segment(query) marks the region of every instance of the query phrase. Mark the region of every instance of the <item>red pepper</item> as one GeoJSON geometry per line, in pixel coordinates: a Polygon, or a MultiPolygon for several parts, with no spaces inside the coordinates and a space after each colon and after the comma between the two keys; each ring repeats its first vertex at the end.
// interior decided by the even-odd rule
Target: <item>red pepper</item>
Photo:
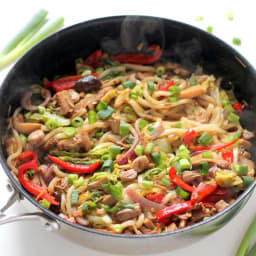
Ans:
{"type": "Polygon", "coordinates": [[[226,189],[227,188],[218,187],[212,194],[208,195],[205,199],[205,201],[210,202],[216,202],[220,200],[224,200],[230,198],[232,195],[233,194],[226,189]]]}
{"type": "Polygon", "coordinates": [[[99,166],[100,165],[100,161],[98,161],[89,165],[79,164],[77,164],[69,162],[64,161],[56,157],[49,155],[48,154],[49,159],[64,169],[70,172],[80,173],[84,173],[85,174],[94,172],[99,166]]]}
{"type": "Polygon", "coordinates": [[[174,80],[170,80],[165,87],[159,88],[158,91],[168,91],[169,87],[173,86],[174,84],[174,80]]]}
{"type": "Polygon", "coordinates": [[[149,200],[150,200],[156,203],[161,203],[161,202],[164,197],[161,193],[149,193],[151,194],[147,194],[145,197],[149,200]]]}
{"type": "Polygon", "coordinates": [[[240,112],[241,114],[242,110],[242,104],[238,102],[237,102],[232,105],[232,106],[234,110],[240,112]]]}
{"type": "Polygon", "coordinates": [[[189,185],[182,180],[176,173],[176,169],[175,167],[171,167],[169,171],[169,174],[170,178],[172,181],[174,183],[183,189],[187,191],[192,192],[196,189],[195,188],[189,185]]]}
{"type": "Polygon", "coordinates": [[[232,151],[223,151],[221,154],[223,159],[227,161],[232,163],[234,158],[233,153],[232,151]]]}
{"type": "Polygon", "coordinates": [[[186,202],[177,203],[170,206],[164,208],[158,212],[156,214],[157,221],[160,223],[166,223],[171,215],[180,213],[185,211],[192,207],[194,203],[193,201],[184,201],[186,202]]]}
{"type": "Polygon", "coordinates": [[[151,64],[157,61],[161,56],[162,52],[161,48],[157,45],[153,44],[155,45],[151,45],[148,49],[150,51],[154,51],[154,53],[153,54],[135,53],[124,53],[112,56],[111,59],[120,63],[124,63],[143,64],[151,64]]]}
{"type": "Polygon", "coordinates": [[[96,77],[100,74],[97,73],[92,73],[91,75],[96,77]]]}
{"type": "Polygon", "coordinates": [[[70,76],[61,78],[54,81],[45,81],[43,82],[45,87],[47,88],[51,88],[57,92],[64,90],[66,90],[70,89],[74,87],[76,82],[77,81],[82,78],[82,75],[73,75],[75,76],[70,76]]]}
{"type": "Polygon", "coordinates": [[[213,150],[217,150],[215,151],[223,149],[232,145],[236,143],[239,139],[240,138],[237,138],[231,142],[227,143],[222,143],[215,145],[211,146],[210,149],[213,150]]]}
{"type": "Polygon", "coordinates": [[[211,202],[205,201],[203,201],[202,204],[206,207],[215,207],[215,204],[211,202]]]}
{"type": "Polygon", "coordinates": [[[194,146],[193,141],[192,143],[192,139],[196,138],[198,136],[197,132],[193,129],[188,129],[185,134],[184,137],[184,143],[190,148],[194,146]]]}
{"type": "Polygon", "coordinates": [[[200,202],[209,195],[213,193],[217,188],[218,187],[217,183],[206,184],[201,182],[196,188],[193,192],[191,196],[191,201],[196,202],[200,202]]]}
{"type": "Polygon", "coordinates": [[[96,68],[100,65],[102,58],[102,52],[101,50],[97,50],[95,51],[85,59],[84,63],[87,65],[94,67],[92,68],[96,68]]]}
{"type": "Polygon", "coordinates": [[[46,189],[36,184],[31,180],[27,180],[24,176],[27,170],[32,169],[36,172],[38,171],[37,166],[37,156],[35,152],[31,151],[25,151],[19,156],[20,160],[26,160],[30,159],[30,161],[21,165],[18,169],[18,177],[19,181],[24,188],[29,192],[35,196],[39,196],[40,199],[45,199],[51,204],[55,205],[59,205],[59,202],[56,201],[55,198],[50,195],[46,190],[46,189]]]}

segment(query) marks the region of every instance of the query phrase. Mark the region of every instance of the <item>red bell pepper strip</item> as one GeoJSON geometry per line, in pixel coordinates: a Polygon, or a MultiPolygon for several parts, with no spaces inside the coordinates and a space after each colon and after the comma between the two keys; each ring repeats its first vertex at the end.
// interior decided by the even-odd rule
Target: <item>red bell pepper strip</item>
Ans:
{"type": "Polygon", "coordinates": [[[171,215],[176,214],[183,212],[187,210],[193,206],[194,202],[190,201],[184,201],[186,202],[182,202],[174,204],[170,206],[164,208],[158,212],[156,214],[157,221],[160,223],[166,223],[171,215]]]}
{"type": "Polygon", "coordinates": [[[67,90],[73,88],[75,85],[76,81],[77,81],[82,78],[82,75],[73,75],[75,76],[71,76],[60,78],[54,81],[44,81],[43,83],[46,88],[51,88],[55,91],[58,92],[63,90],[67,90]]]}
{"type": "Polygon", "coordinates": [[[234,110],[240,112],[241,114],[242,110],[242,104],[238,102],[237,102],[232,105],[232,106],[234,110]]]}
{"type": "Polygon", "coordinates": [[[154,53],[153,54],[135,53],[124,53],[112,56],[111,58],[113,61],[117,61],[120,63],[124,63],[143,64],[151,64],[155,62],[161,57],[162,51],[160,47],[160,46],[153,44],[155,45],[151,45],[148,49],[150,51],[154,51],[154,53]]]}
{"type": "Polygon", "coordinates": [[[37,154],[33,151],[25,151],[19,155],[19,159],[23,161],[35,161],[33,162],[37,163],[38,158],[37,154]]]}
{"type": "Polygon", "coordinates": [[[170,178],[172,181],[174,183],[183,189],[187,191],[192,192],[196,189],[195,188],[189,185],[182,180],[176,173],[176,169],[175,167],[171,167],[169,171],[169,174],[170,178]]]}
{"type": "Polygon", "coordinates": [[[214,203],[219,201],[220,200],[224,200],[230,198],[232,195],[232,193],[228,190],[227,189],[222,187],[218,187],[212,194],[208,195],[205,199],[205,201],[210,202],[214,202],[214,203]]]}
{"type": "Polygon", "coordinates": [[[161,203],[161,202],[164,197],[161,193],[149,193],[151,194],[147,194],[145,197],[149,200],[150,200],[156,203],[161,203]]]}
{"type": "Polygon", "coordinates": [[[200,202],[209,195],[213,193],[217,188],[218,187],[217,183],[207,184],[201,182],[196,188],[193,192],[191,196],[191,201],[194,202],[200,202]]]}
{"type": "Polygon", "coordinates": [[[81,173],[87,174],[90,173],[94,172],[100,165],[100,161],[98,161],[89,165],[79,164],[77,164],[69,162],[64,161],[56,157],[49,155],[48,154],[49,159],[59,166],[66,170],[70,172],[81,173]]]}
{"type": "Polygon", "coordinates": [[[55,205],[59,205],[59,202],[56,201],[55,198],[50,195],[46,190],[46,189],[36,184],[31,180],[27,180],[24,176],[27,170],[32,169],[36,172],[38,171],[37,166],[37,156],[35,152],[31,151],[26,151],[21,154],[19,158],[22,160],[24,160],[32,157],[32,160],[28,162],[21,165],[18,169],[18,177],[19,181],[24,188],[29,192],[35,196],[39,196],[40,199],[45,199],[51,204],[55,205]]]}
{"type": "Polygon", "coordinates": [[[188,129],[185,134],[184,137],[184,142],[189,148],[194,147],[194,145],[192,141],[192,139],[196,138],[198,136],[197,132],[193,129],[188,129]]]}
{"type": "Polygon", "coordinates": [[[165,87],[159,88],[158,91],[168,91],[169,87],[173,86],[174,84],[174,80],[170,80],[165,87]]]}
{"type": "Polygon", "coordinates": [[[102,52],[101,50],[97,50],[95,51],[85,59],[84,63],[89,66],[93,66],[91,67],[96,68],[100,65],[102,58],[102,52]]]}
{"type": "Polygon", "coordinates": [[[221,154],[223,159],[227,161],[232,163],[234,159],[234,156],[232,151],[223,151],[221,154]]]}
{"type": "Polygon", "coordinates": [[[239,139],[240,138],[237,138],[231,142],[227,143],[222,143],[215,145],[211,146],[210,148],[211,150],[215,150],[216,151],[221,150],[227,147],[231,146],[236,143],[239,139]]]}
{"type": "Polygon", "coordinates": [[[97,73],[92,73],[91,75],[96,77],[100,74],[97,73]]]}

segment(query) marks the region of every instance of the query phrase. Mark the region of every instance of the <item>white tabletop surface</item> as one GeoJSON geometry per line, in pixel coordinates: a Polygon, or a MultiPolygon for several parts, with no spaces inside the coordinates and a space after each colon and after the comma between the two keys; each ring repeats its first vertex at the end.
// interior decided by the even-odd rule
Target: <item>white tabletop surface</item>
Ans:
{"type": "MultiPolygon", "coordinates": [[[[0,50],[15,32],[19,30],[20,26],[40,8],[44,8],[48,10],[51,17],[64,16],[66,26],[94,18],[106,16],[130,14],[135,14],[159,16],[186,22],[204,29],[208,26],[213,26],[214,34],[226,41],[227,43],[231,43],[233,37],[241,37],[243,46],[235,47],[256,67],[256,58],[255,47],[256,37],[255,28],[256,18],[254,5],[253,1],[186,1],[182,0],[176,1],[170,1],[159,0],[155,1],[143,0],[114,1],[110,0],[106,1],[84,1],[62,1],[45,0],[43,1],[20,1],[7,0],[1,2],[0,29],[1,36],[0,45],[0,50]],[[226,13],[233,10],[234,16],[234,20],[229,22],[226,18],[226,13]],[[195,16],[203,16],[205,21],[199,22],[195,21],[195,16]]],[[[56,255],[67,256],[74,255],[78,256],[83,255],[88,255],[92,256],[103,255],[102,252],[95,251],[82,246],[70,241],[66,240],[57,234],[45,231],[38,222],[28,222],[24,223],[16,223],[0,227],[0,255],[7,256],[35,256],[56,255]]],[[[204,255],[211,256],[233,256],[242,237],[253,216],[256,215],[255,192],[247,204],[235,218],[222,229],[208,236],[198,243],[186,248],[172,252],[158,255],[171,255],[178,256],[193,255],[200,256],[204,255]]],[[[0,170],[0,206],[6,200],[8,193],[5,188],[7,178],[2,170],[0,170]]],[[[13,215],[26,211],[21,205],[17,204],[8,210],[8,214],[13,215]]],[[[9,70],[9,69],[0,72],[0,83],[9,70]]]]}

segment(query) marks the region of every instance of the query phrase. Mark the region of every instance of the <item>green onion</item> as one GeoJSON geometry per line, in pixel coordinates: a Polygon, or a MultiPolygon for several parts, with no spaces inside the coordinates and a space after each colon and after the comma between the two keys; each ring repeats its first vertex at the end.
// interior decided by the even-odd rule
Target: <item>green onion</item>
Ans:
{"type": "Polygon", "coordinates": [[[27,142],[27,137],[23,134],[18,135],[20,136],[21,140],[25,143],[27,142]]]}
{"type": "Polygon", "coordinates": [[[233,12],[231,11],[227,13],[226,16],[228,20],[232,21],[234,19],[233,12]]]}
{"type": "Polygon", "coordinates": [[[176,96],[181,92],[181,88],[178,86],[173,85],[175,86],[170,86],[168,89],[168,90],[171,94],[171,96],[176,96]]]}
{"type": "Polygon", "coordinates": [[[123,229],[122,225],[120,224],[115,224],[113,225],[112,226],[112,230],[116,232],[117,233],[122,233],[123,229]]]}
{"type": "Polygon", "coordinates": [[[107,109],[108,105],[108,104],[102,101],[101,101],[97,104],[96,109],[97,112],[103,110],[103,109],[107,109]]]}
{"type": "Polygon", "coordinates": [[[246,176],[248,173],[248,166],[246,165],[232,164],[232,169],[240,176],[246,176]]]}
{"type": "Polygon", "coordinates": [[[64,134],[69,138],[71,138],[75,136],[76,132],[76,128],[72,127],[64,127],[63,130],[64,134]]]}
{"type": "Polygon", "coordinates": [[[130,130],[130,124],[126,123],[121,123],[119,129],[119,133],[121,136],[125,136],[129,134],[130,130]]]}
{"type": "Polygon", "coordinates": [[[161,157],[159,152],[155,152],[151,154],[151,158],[153,162],[157,165],[159,164],[161,157]]]}
{"type": "Polygon", "coordinates": [[[124,81],[122,84],[124,88],[130,88],[130,89],[134,88],[135,85],[134,84],[131,80],[126,80],[128,81],[124,81]]]}
{"type": "Polygon", "coordinates": [[[200,172],[201,176],[205,176],[209,174],[209,163],[206,161],[201,161],[199,165],[200,172]]]}
{"type": "Polygon", "coordinates": [[[46,110],[45,107],[41,106],[38,106],[39,115],[40,114],[44,115],[42,114],[44,114],[46,110]]]}
{"type": "MultiPolygon", "coordinates": [[[[253,220],[250,224],[248,229],[244,235],[244,236],[242,240],[236,253],[236,256],[247,256],[247,252],[250,245],[251,240],[252,240],[256,233],[256,218],[255,216],[253,220]]],[[[253,256],[254,254],[250,255],[253,256]]]]}
{"type": "Polygon", "coordinates": [[[189,163],[188,159],[183,158],[185,159],[180,159],[179,162],[181,169],[182,170],[186,170],[191,169],[191,165],[192,166],[190,162],[189,163]]]}
{"type": "Polygon", "coordinates": [[[91,109],[88,113],[88,120],[90,124],[92,124],[96,123],[97,119],[96,112],[92,110],[91,109]]]}
{"type": "Polygon", "coordinates": [[[102,120],[106,120],[114,113],[114,109],[112,107],[108,106],[107,108],[102,110],[97,113],[97,114],[102,120]]]}
{"type": "Polygon", "coordinates": [[[102,165],[101,169],[103,170],[101,171],[108,172],[112,172],[112,171],[114,167],[114,163],[112,159],[107,159],[107,161],[106,159],[102,165]]]}
{"type": "Polygon", "coordinates": [[[146,154],[150,154],[152,151],[154,147],[154,143],[153,142],[149,142],[146,146],[145,151],[146,154]]]}
{"type": "Polygon", "coordinates": [[[204,17],[202,16],[197,16],[195,19],[195,21],[203,21],[204,19],[204,17]]]}
{"type": "Polygon", "coordinates": [[[92,71],[88,69],[85,69],[82,73],[81,75],[84,77],[91,75],[92,71]]]}
{"type": "Polygon", "coordinates": [[[85,181],[86,180],[82,177],[81,177],[78,179],[73,181],[73,185],[76,187],[78,187],[84,185],[85,181]]]}
{"type": "Polygon", "coordinates": [[[169,102],[174,103],[176,103],[178,100],[177,96],[170,96],[168,97],[169,101],[169,102]]]}
{"type": "Polygon", "coordinates": [[[209,151],[206,151],[201,154],[202,156],[202,158],[211,159],[213,158],[213,154],[209,151]]]}
{"type": "Polygon", "coordinates": [[[78,204],[78,200],[79,192],[78,190],[73,190],[71,196],[71,205],[73,206],[78,204]]]}
{"type": "Polygon", "coordinates": [[[104,68],[103,67],[99,67],[96,69],[96,73],[100,74],[104,72],[104,68]]]}
{"type": "Polygon", "coordinates": [[[231,113],[228,115],[228,119],[229,121],[237,123],[239,121],[240,117],[237,115],[233,113],[231,113]]]}
{"type": "Polygon", "coordinates": [[[157,168],[153,168],[146,171],[143,175],[143,180],[147,180],[151,181],[154,177],[155,176],[162,172],[163,170],[162,168],[156,167],[157,168]]]}
{"type": "Polygon", "coordinates": [[[163,186],[169,187],[171,183],[168,179],[164,178],[162,178],[160,182],[160,184],[165,185],[163,186]]]}
{"type": "Polygon", "coordinates": [[[115,185],[109,184],[109,186],[108,186],[110,194],[117,200],[119,201],[123,198],[122,197],[123,186],[121,182],[117,182],[115,185]]]}
{"type": "Polygon", "coordinates": [[[50,119],[48,120],[47,120],[45,124],[48,130],[53,130],[57,128],[58,126],[58,124],[56,120],[50,119]]]}
{"type": "Polygon", "coordinates": [[[150,126],[148,128],[147,126],[147,130],[150,132],[153,132],[154,130],[154,128],[150,126]]]}
{"type": "Polygon", "coordinates": [[[144,147],[141,145],[137,145],[134,150],[135,154],[138,156],[139,156],[143,155],[144,151],[144,147]]]}
{"type": "Polygon", "coordinates": [[[116,156],[121,153],[121,147],[115,145],[111,145],[113,146],[110,146],[109,150],[110,156],[111,154],[112,159],[115,159],[116,156]]]}
{"type": "Polygon", "coordinates": [[[164,74],[165,74],[166,70],[164,66],[160,66],[158,67],[157,67],[156,71],[156,75],[160,77],[164,74]]]}
{"type": "Polygon", "coordinates": [[[142,187],[146,189],[151,189],[153,186],[153,181],[143,180],[141,184],[142,187]]]}
{"type": "Polygon", "coordinates": [[[179,162],[176,162],[172,165],[175,167],[177,175],[179,175],[179,177],[182,173],[182,170],[179,162]]]}
{"type": "Polygon", "coordinates": [[[35,171],[32,169],[30,169],[26,171],[26,173],[29,179],[31,180],[33,178],[35,171]]]}
{"type": "Polygon", "coordinates": [[[199,137],[198,141],[201,145],[206,146],[208,146],[212,141],[212,137],[206,132],[204,133],[199,137]]]}
{"type": "Polygon", "coordinates": [[[104,131],[100,130],[101,131],[97,131],[95,134],[95,137],[98,138],[102,137],[104,135],[104,131]]]}
{"type": "Polygon", "coordinates": [[[68,180],[68,184],[72,185],[75,180],[78,180],[78,174],[70,174],[67,176],[68,180]]]}
{"type": "Polygon", "coordinates": [[[22,30],[19,34],[14,37],[11,41],[4,49],[1,54],[0,63],[0,69],[5,67],[18,58],[31,48],[33,46],[47,36],[58,29],[63,26],[64,20],[62,17],[57,19],[52,22],[45,25],[47,12],[44,10],[40,10],[29,22],[22,30]]]}
{"type": "Polygon", "coordinates": [[[189,85],[192,86],[196,85],[197,83],[197,79],[194,77],[190,77],[189,81],[189,85]]]}
{"type": "Polygon", "coordinates": [[[82,126],[84,121],[81,117],[78,116],[76,117],[71,120],[71,124],[72,126],[78,128],[76,127],[81,127],[82,126]]]}
{"type": "Polygon", "coordinates": [[[256,243],[255,243],[250,250],[246,255],[247,256],[255,256],[256,254],[256,243]]]}
{"type": "Polygon", "coordinates": [[[232,43],[235,45],[236,45],[240,46],[242,43],[240,38],[235,37],[232,39],[232,43]]]}
{"type": "Polygon", "coordinates": [[[137,98],[139,97],[137,92],[130,92],[129,94],[129,98],[135,100],[139,99],[137,98]]]}
{"type": "Polygon", "coordinates": [[[229,113],[232,113],[234,110],[231,104],[229,103],[224,105],[224,109],[229,113]]]}
{"type": "Polygon", "coordinates": [[[175,123],[174,126],[176,128],[181,128],[182,127],[182,123],[179,121],[175,123]]]}
{"type": "Polygon", "coordinates": [[[177,194],[177,195],[186,200],[188,200],[190,196],[190,194],[186,191],[182,189],[182,188],[178,186],[175,190],[177,194]]]}
{"type": "Polygon", "coordinates": [[[95,202],[89,201],[87,202],[85,202],[82,206],[82,211],[83,215],[86,215],[90,213],[94,210],[95,210],[97,206],[95,202]]]}
{"type": "Polygon", "coordinates": [[[136,117],[135,116],[134,110],[129,106],[126,106],[124,109],[124,113],[126,113],[126,115],[125,115],[128,119],[135,120],[136,117]]]}
{"type": "MultiPolygon", "coordinates": [[[[109,154],[105,154],[101,156],[101,161],[112,160],[112,156],[109,154]]],[[[112,171],[108,169],[107,171],[109,172],[112,171]]]]}
{"type": "Polygon", "coordinates": [[[139,129],[141,130],[149,124],[150,123],[146,120],[142,119],[139,121],[139,129]]]}
{"type": "Polygon", "coordinates": [[[44,199],[40,201],[40,205],[46,209],[49,209],[51,204],[50,205],[50,201],[49,203],[46,199],[44,199]]]}
{"type": "Polygon", "coordinates": [[[114,67],[117,66],[117,63],[113,62],[110,58],[103,58],[102,60],[102,64],[105,66],[110,66],[114,67]]]}
{"type": "Polygon", "coordinates": [[[152,94],[155,90],[155,86],[153,81],[148,81],[147,84],[148,91],[152,94]]]}
{"type": "Polygon", "coordinates": [[[246,190],[250,185],[251,185],[254,180],[254,178],[250,176],[242,176],[243,181],[243,185],[246,190]]]}
{"type": "Polygon", "coordinates": [[[207,28],[206,26],[206,30],[208,33],[212,33],[213,31],[213,27],[212,26],[208,26],[207,28]]]}

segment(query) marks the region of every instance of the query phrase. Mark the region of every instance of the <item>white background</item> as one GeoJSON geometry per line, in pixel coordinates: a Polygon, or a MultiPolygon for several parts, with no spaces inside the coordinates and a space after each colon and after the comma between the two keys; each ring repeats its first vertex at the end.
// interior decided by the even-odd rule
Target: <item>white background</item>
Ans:
{"type": "MultiPolygon", "coordinates": [[[[186,22],[204,29],[208,26],[213,26],[214,34],[226,41],[229,44],[234,36],[242,38],[242,46],[236,48],[256,67],[256,60],[255,45],[256,39],[255,26],[256,22],[254,1],[181,1],[165,1],[161,0],[153,1],[141,1],[137,0],[117,1],[84,1],[55,1],[51,0],[37,1],[18,1],[4,0],[1,5],[0,26],[1,41],[0,39],[0,48],[2,48],[15,33],[19,30],[20,26],[40,8],[44,8],[48,10],[51,17],[63,16],[65,19],[65,26],[98,17],[128,14],[137,14],[159,16],[186,22]],[[230,11],[234,11],[234,21],[228,21],[225,14],[230,11]],[[203,22],[196,22],[195,17],[200,15],[205,17],[203,22]]],[[[78,256],[83,255],[87,255],[94,256],[103,254],[97,251],[93,251],[69,241],[65,240],[57,234],[48,232],[42,229],[39,223],[33,222],[18,223],[2,226],[0,228],[0,255],[9,256],[29,256],[56,255],[66,256],[74,255],[78,256]]],[[[256,213],[256,205],[254,201],[255,193],[241,212],[228,224],[224,228],[205,238],[200,242],[189,247],[166,254],[160,255],[172,255],[176,256],[195,255],[200,256],[204,255],[211,256],[233,256],[241,239],[251,220],[256,213]]],[[[5,186],[7,178],[0,168],[0,204],[1,206],[8,196],[5,186]]],[[[16,214],[26,211],[21,205],[16,205],[8,211],[8,214],[16,214]]],[[[9,70],[9,69],[0,72],[0,83],[9,70]]]]}

